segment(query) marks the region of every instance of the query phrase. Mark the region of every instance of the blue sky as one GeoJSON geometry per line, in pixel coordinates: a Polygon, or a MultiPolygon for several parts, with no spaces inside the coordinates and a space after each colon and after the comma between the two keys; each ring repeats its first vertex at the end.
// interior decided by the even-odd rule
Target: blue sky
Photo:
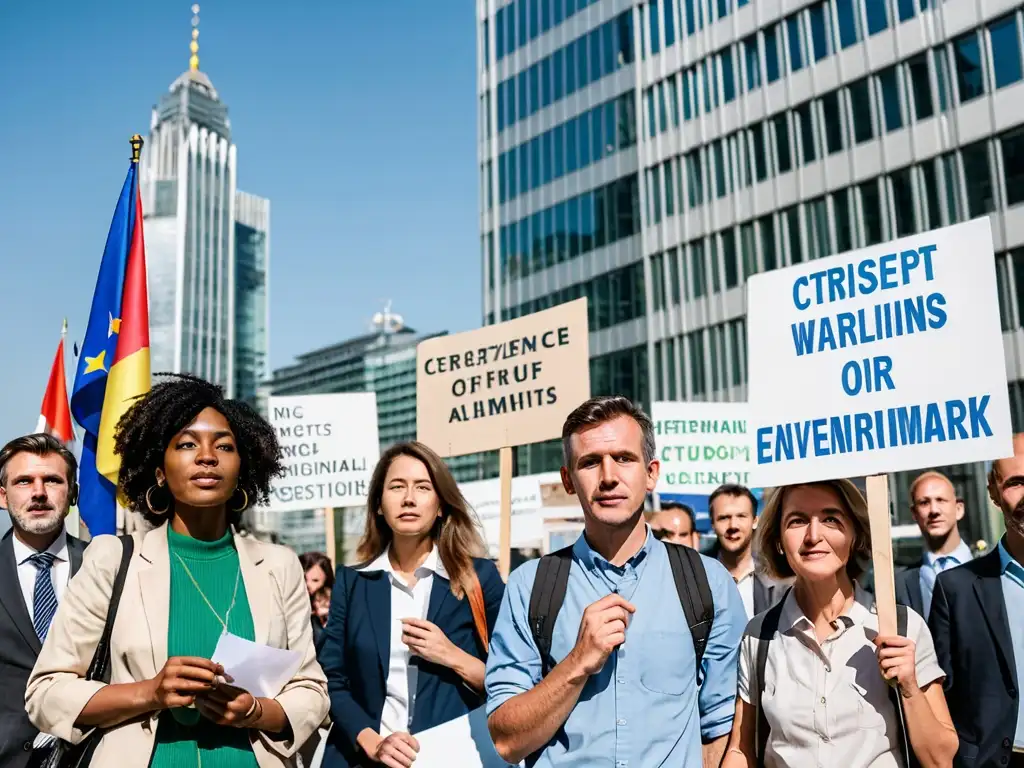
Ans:
{"type": "MultiPolygon", "coordinates": [[[[207,0],[201,3],[200,60],[228,108],[238,155],[238,188],[271,198],[271,366],[285,365],[297,354],[365,332],[371,315],[389,298],[408,324],[420,330],[465,330],[480,325],[474,4],[468,0],[315,0],[303,4],[270,3],[265,0],[207,0]]],[[[4,356],[7,369],[0,402],[0,443],[34,428],[64,316],[70,321],[69,339],[82,339],[105,237],[130,156],[129,135],[148,132],[151,107],[189,63],[190,1],[56,3],[45,0],[0,6],[0,90],[4,95],[4,120],[0,121],[0,301],[7,319],[4,356]]]]}

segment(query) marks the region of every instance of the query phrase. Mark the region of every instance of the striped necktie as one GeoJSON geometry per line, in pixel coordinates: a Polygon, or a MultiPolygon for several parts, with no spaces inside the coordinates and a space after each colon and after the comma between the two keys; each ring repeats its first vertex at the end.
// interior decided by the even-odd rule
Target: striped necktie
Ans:
{"type": "Polygon", "coordinates": [[[37,573],[34,587],[33,608],[33,625],[40,642],[44,641],[58,606],[58,602],[52,578],[52,567],[56,558],[52,553],[44,552],[34,554],[27,559],[37,569],[37,573]]]}

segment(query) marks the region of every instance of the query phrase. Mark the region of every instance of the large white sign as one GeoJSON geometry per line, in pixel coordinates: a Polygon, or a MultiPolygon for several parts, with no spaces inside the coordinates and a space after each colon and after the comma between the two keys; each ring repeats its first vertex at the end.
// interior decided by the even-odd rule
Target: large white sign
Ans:
{"type": "Polygon", "coordinates": [[[652,406],[652,419],[654,423],[658,458],[660,462],[660,473],[656,491],[662,494],[709,494],[719,486],[727,483],[748,485],[751,451],[748,430],[748,407],[746,403],[676,402],[655,402],[652,406]]]}
{"type": "Polygon", "coordinates": [[[275,511],[282,511],[359,506],[366,503],[369,481],[379,456],[376,399],[373,392],[291,396],[271,396],[268,403],[269,416],[282,449],[285,475],[273,481],[270,508],[275,511]]]}
{"type": "Polygon", "coordinates": [[[748,335],[750,431],[753,460],[751,483],[757,486],[773,486],[988,460],[1012,455],[1010,416],[990,223],[984,218],[824,259],[754,276],[748,281],[748,335]]]}

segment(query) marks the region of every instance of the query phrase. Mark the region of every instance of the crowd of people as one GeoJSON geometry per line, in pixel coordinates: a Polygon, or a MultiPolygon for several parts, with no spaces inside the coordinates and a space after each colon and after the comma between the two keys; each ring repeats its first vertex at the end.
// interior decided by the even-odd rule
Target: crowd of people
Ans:
{"type": "Polygon", "coordinates": [[[421,732],[484,708],[490,745],[510,765],[716,768],[893,767],[1023,768],[1024,757],[1024,435],[1014,439],[1014,457],[993,463],[988,492],[1005,517],[1006,533],[992,552],[975,558],[958,533],[965,511],[950,480],[936,471],[925,472],[911,485],[912,511],[926,548],[920,565],[897,574],[898,632],[882,636],[869,580],[870,527],[864,498],[854,483],[841,479],[770,489],[763,506],[745,486],[723,485],[708,498],[715,547],[703,556],[692,509],[666,503],[646,512],[660,473],[649,416],[622,397],[594,397],[572,412],[563,426],[563,487],[579,499],[586,530],[572,546],[524,563],[504,582],[487,554],[478,523],[442,458],[424,444],[404,443],[385,451],[372,474],[357,565],[334,568],[329,557],[262,542],[237,527],[244,510],[267,500],[272,478],[282,470],[274,431],[257,413],[201,379],[185,376],[159,382],[124,415],[116,432],[120,498],[147,521],[145,530],[83,542],[67,534],[63,520],[76,501],[76,457],[55,438],[42,434],[19,437],[0,450],[0,504],[9,512],[13,528],[0,542],[0,728],[0,765],[20,768],[115,765],[121,768],[228,768],[308,765],[316,747],[326,768],[416,766],[421,732]],[[246,692],[212,656],[224,637],[299,653],[297,669],[271,697],[246,692]]]}

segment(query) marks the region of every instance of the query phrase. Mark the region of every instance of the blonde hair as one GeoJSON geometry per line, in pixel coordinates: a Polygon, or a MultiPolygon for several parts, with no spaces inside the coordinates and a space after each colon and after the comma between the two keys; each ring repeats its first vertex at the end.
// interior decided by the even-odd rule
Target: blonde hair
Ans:
{"type": "Polygon", "coordinates": [[[953,493],[953,500],[956,501],[956,489],[952,482],[947,476],[940,472],[933,470],[928,470],[918,475],[912,482],[909,487],[909,503],[912,510],[915,505],[916,491],[918,486],[922,483],[931,479],[935,479],[943,481],[949,486],[953,493]]]}
{"type": "Polygon", "coordinates": [[[839,479],[779,487],[770,492],[758,522],[756,548],[761,567],[772,577],[779,580],[792,578],[795,574],[782,547],[782,515],[784,500],[788,491],[801,487],[815,487],[828,489],[834,492],[839,499],[843,510],[849,518],[854,530],[854,540],[846,567],[847,573],[853,581],[865,572],[871,557],[870,528],[866,500],[855,484],[846,479],[839,479]]]}

